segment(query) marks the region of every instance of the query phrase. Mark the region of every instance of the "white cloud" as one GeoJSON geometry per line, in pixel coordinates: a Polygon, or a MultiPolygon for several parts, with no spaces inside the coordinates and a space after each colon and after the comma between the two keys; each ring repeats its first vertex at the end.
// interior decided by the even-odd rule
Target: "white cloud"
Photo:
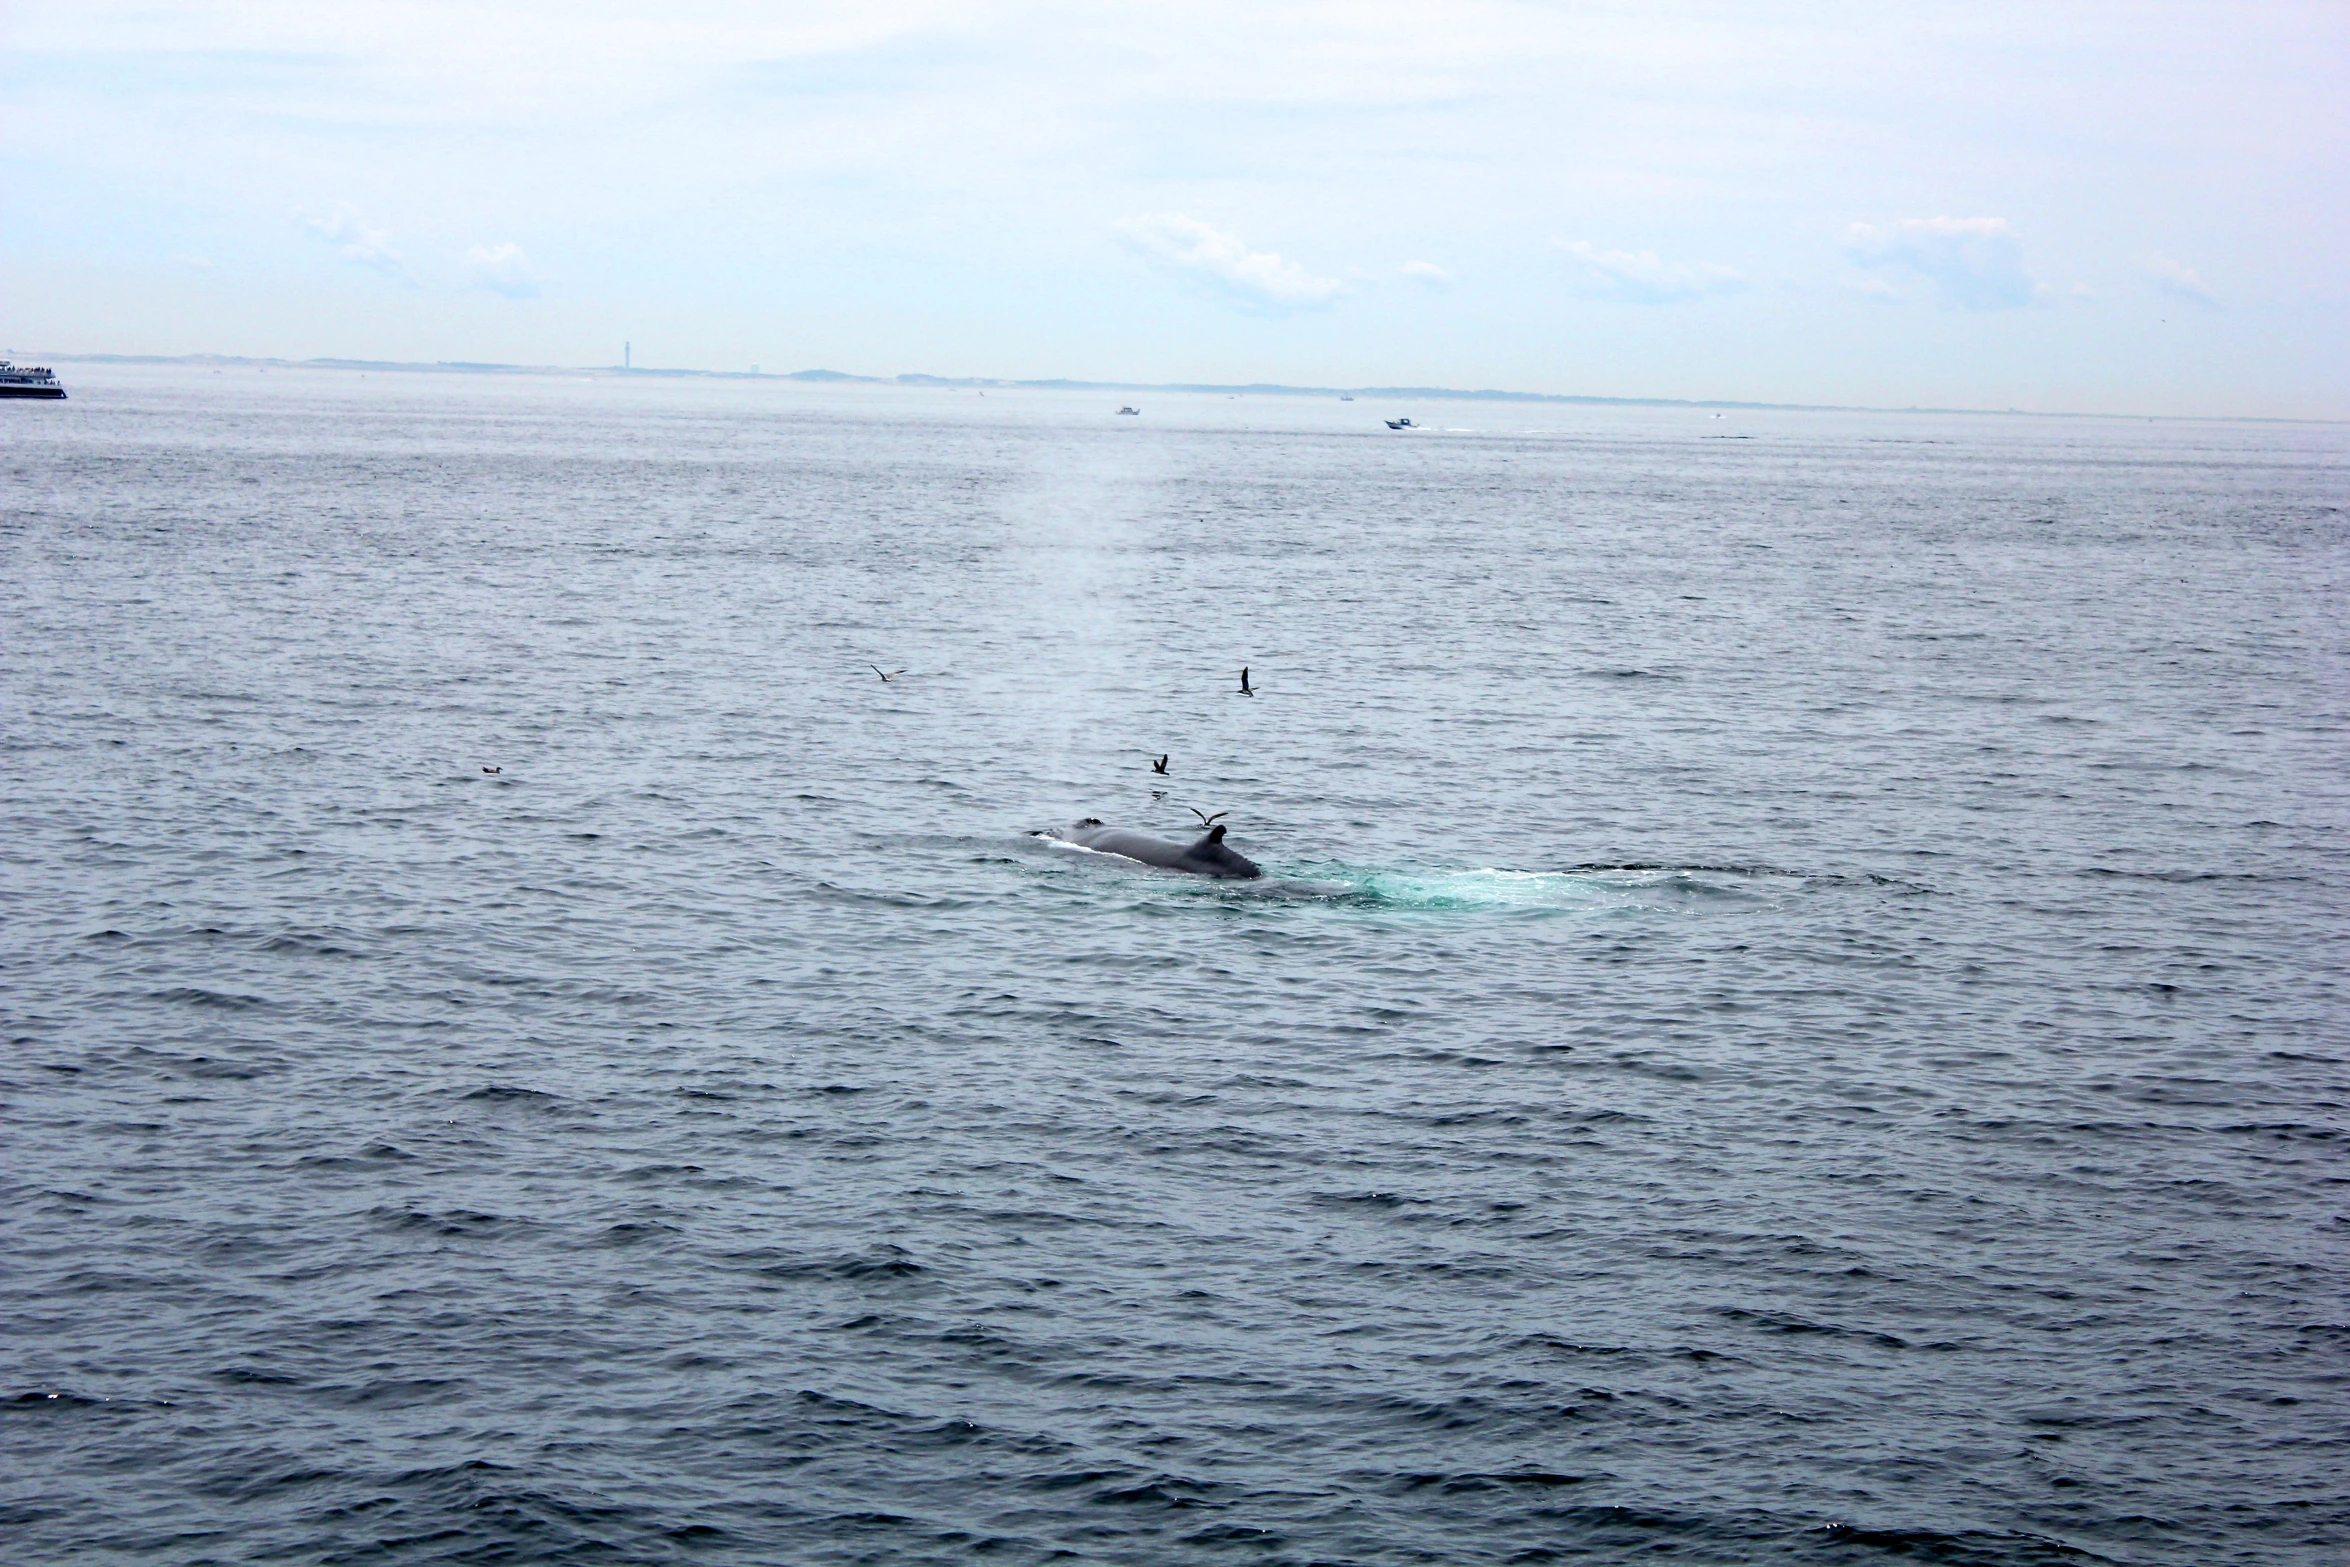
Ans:
{"type": "Polygon", "coordinates": [[[1451,287],[1455,281],[1453,275],[1445,269],[1430,262],[1415,260],[1404,263],[1400,270],[1402,275],[1431,288],[1442,289],[1451,287]]]}
{"type": "Polygon", "coordinates": [[[467,252],[466,263],[473,286],[514,298],[534,297],[542,291],[545,279],[532,268],[518,245],[508,242],[495,246],[474,246],[467,252]]]}
{"type": "Polygon", "coordinates": [[[1643,304],[1669,303],[1740,290],[1748,285],[1735,269],[1708,263],[1667,262],[1653,252],[1602,251],[1588,241],[1553,241],[1553,247],[1566,258],[1569,272],[1585,295],[1643,304]]]}
{"type": "Polygon", "coordinates": [[[2020,237],[2005,219],[1992,217],[1962,218],[1944,217],[1902,219],[1883,226],[1857,222],[1848,230],[1843,247],[1853,264],[1925,283],[1948,302],[1972,310],[2013,308],[2047,300],[2053,291],[2033,277],[2023,265],[2020,237]]]}
{"type": "Polygon", "coordinates": [[[1241,239],[1179,213],[1142,216],[1119,225],[1116,231],[1123,244],[1164,270],[1207,284],[1253,308],[1295,309],[1328,306],[1344,287],[1338,279],[1320,277],[1273,252],[1252,252],[1241,239]]]}
{"type": "Polygon", "coordinates": [[[2164,293],[2215,308],[2219,303],[2217,295],[2193,268],[2159,253],[2152,253],[2143,258],[2143,266],[2164,293]]]}
{"type": "Polygon", "coordinates": [[[404,263],[397,252],[391,249],[389,231],[369,227],[357,208],[349,203],[339,203],[333,212],[324,216],[308,213],[301,214],[304,227],[315,237],[333,246],[345,259],[394,275],[405,275],[404,263]]]}

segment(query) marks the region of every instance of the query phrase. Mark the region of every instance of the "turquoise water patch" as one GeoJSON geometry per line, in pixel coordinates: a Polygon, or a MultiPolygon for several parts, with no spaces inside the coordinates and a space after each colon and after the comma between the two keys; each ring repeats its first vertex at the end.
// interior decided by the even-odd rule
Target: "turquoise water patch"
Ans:
{"type": "Polygon", "coordinates": [[[1787,873],[1704,867],[1581,868],[1565,871],[1529,871],[1490,867],[1471,869],[1405,869],[1340,865],[1286,867],[1279,873],[1289,890],[1306,889],[1355,906],[1407,912],[1558,913],[1665,907],[1726,901],[1747,902],[1780,896],[1800,888],[1803,879],[1787,873]]]}

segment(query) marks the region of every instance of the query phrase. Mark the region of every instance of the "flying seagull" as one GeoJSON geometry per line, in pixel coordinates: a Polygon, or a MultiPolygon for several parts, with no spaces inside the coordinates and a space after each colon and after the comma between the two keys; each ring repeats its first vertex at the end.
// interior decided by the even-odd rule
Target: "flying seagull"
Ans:
{"type": "Polygon", "coordinates": [[[1195,807],[1187,807],[1200,821],[1203,828],[1211,827],[1229,812],[1219,812],[1212,816],[1203,814],[1195,807]]]}
{"type": "Polygon", "coordinates": [[[1250,683],[1248,666],[1244,666],[1241,672],[1238,695],[1253,696],[1256,689],[1250,683]]]}
{"type": "Polygon", "coordinates": [[[1152,763],[1152,770],[1157,774],[1165,777],[1168,773],[1170,756],[1163,754],[1152,763]]]}
{"type": "Polygon", "coordinates": [[[869,664],[868,667],[873,669],[884,683],[892,681],[896,676],[904,674],[908,671],[902,668],[895,671],[883,671],[876,665],[869,664]]]}

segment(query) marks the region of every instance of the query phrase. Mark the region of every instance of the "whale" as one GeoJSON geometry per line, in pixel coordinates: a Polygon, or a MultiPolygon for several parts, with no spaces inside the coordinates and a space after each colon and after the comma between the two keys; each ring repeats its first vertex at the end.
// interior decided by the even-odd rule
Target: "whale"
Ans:
{"type": "Polygon", "coordinates": [[[1223,879],[1256,879],[1263,874],[1259,866],[1223,844],[1226,828],[1215,824],[1194,843],[1184,844],[1130,830],[1110,827],[1090,816],[1052,835],[1065,842],[1159,868],[1223,879]]]}

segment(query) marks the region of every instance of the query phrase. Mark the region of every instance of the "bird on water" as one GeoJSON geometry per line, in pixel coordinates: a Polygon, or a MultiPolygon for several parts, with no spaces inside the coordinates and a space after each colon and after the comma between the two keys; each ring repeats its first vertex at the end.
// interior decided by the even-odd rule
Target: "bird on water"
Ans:
{"type": "Polygon", "coordinates": [[[896,676],[904,674],[908,671],[902,668],[894,671],[883,671],[876,665],[869,664],[868,667],[873,669],[884,683],[892,682],[896,676]]]}
{"type": "Polygon", "coordinates": [[[495,766],[483,765],[482,770],[483,774],[494,775],[502,773],[502,766],[495,766]]]}
{"type": "Polygon", "coordinates": [[[1251,685],[1248,666],[1244,666],[1240,675],[1240,683],[1238,694],[1249,696],[1256,694],[1256,688],[1251,685]]]}

